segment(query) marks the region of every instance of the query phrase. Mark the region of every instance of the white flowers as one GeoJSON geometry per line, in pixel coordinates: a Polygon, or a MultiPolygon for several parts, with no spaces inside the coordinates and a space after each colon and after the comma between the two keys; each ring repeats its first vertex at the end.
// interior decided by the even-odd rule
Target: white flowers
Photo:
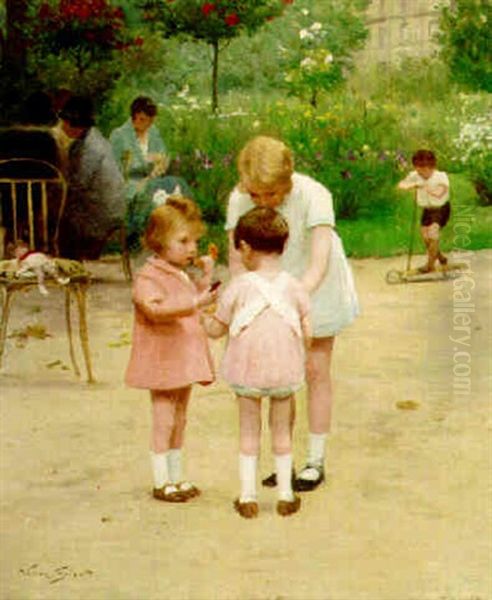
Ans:
{"type": "Polygon", "coordinates": [[[309,40],[307,41],[313,40],[323,35],[323,28],[322,23],[318,22],[314,22],[309,28],[304,28],[299,31],[299,36],[301,40],[309,40]]]}
{"type": "Polygon", "coordinates": [[[459,136],[453,140],[453,144],[460,154],[460,158],[461,162],[466,163],[470,158],[472,154],[486,155],[492,151],[492,122],[489,117],[485,116],[478,116],[473,120],[463,124],[460,130],[459,136]]]}
{"type": "Polygon", "coordinates": [[[182,192],[181,188],[179,184],[177,184],[171,193],[167,193],[164,189],[160,189],[156,191],[153,195],[152,199],[152,203],[157,207],[166,204],[168,198],[172,196],[181,196],[182,192]]]}
{"type": "Polygon", "coordinates": [[[161,189],[158,189],[153,195],[152,199],[152,203],[157,207],[166,203],[167,199],[170,195],[165,190],[161,189]]]}
{"type": "Polygon", "coordinates": [[[301,40],[306,40],[314,39],[315,35],[308,29],[301,29],[299,33],[299,36],[301,40]]]}
{"type": "Polygon", "coordinates": [[[300,65],[301,69],[309,70],[314,68],[316,66],[316,62],[313,58],[309,57],[305,57],[301,62],[300,65]]]}
{"type": "Polygon", "coordinates": [[[189,94],[190,88],[188,84],[186,84],[176,95],[177,97],[185,99],[189,94]]]}

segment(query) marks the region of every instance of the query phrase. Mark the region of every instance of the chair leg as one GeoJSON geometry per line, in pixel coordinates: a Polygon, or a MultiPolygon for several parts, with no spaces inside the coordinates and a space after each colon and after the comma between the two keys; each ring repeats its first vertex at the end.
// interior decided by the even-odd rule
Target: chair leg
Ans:
{"type": "Polygon", "coordinates": [[[131,266],[130,255],[127,243],[127,238],[126,229],[124,225],[120,229],[120,239],[121,255],[123,272],[126,280],[131,282],[132,278],[132,270],[131,266]]]}
{"type": "Polygon", "coordinates": [[[75,373],[77,377],[80,377],[80,371],[76,360],[73,343],[73,339],[71,321],[71,293],[68,285],[65,289],[65,313],[67,332],[69,344],[69,348],[70,356],[73,368],[75,373]]]}
{"type": "Polygon", "coordinates": [[[95,381],[92,371],[89,344],[86,311],[86,293],[87,285],[83,283],[76,284],[76,294],[79,311],[79,328],[80,338],[86,366],[88,383],[94,383],[95,381]]]}
{"type": "Polygon", "coordinates": [[[11,301],[14,291],[15,290],[5,290],[4,295],[2,306],[2,313],[0,325],[0,367],[2,366],[2,362],[5,346],[5,342],[6,338],[8,321],[10,312],[11,301]]]}

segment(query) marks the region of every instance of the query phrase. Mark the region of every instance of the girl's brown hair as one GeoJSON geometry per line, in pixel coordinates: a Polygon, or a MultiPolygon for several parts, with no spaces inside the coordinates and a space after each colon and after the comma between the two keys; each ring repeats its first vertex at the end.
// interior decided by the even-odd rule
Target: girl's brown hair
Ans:
{"type": "Polygon", "coordinates": [[[239,250],[241,240],[245,242],[254,250],[261,252],[282,254],[289,235],[289,229],[286,219],[278,212],[272,208],[262,207],[255,207],[240,217],[234,231],[234,247],[239,250]]]}
{"type": "Polygon", "coordinates": [[[192,234],[198,238],[205,232],[205,226],[201,218],[201,212],[198,206],[189,198],[178,196],[172,196],[167,199],[165,204],[154,209],[150,216],[143,238],[143,245],[147,248],[158,254],[165,248],[168,238],[180,227],[189,227],[192,234]]]}
{"type": "Polygon", "coordinates": [[[294,161],[292,152],[283,142],[274,138],[266,136],[259,136],[249,141],[244,147],[240,153],[238,159],[238,169],[240,176],[240,185],[241,191],[246,191],[247,185],[274,186],[288,184],[291,182],[294,166],[294,161]]]}

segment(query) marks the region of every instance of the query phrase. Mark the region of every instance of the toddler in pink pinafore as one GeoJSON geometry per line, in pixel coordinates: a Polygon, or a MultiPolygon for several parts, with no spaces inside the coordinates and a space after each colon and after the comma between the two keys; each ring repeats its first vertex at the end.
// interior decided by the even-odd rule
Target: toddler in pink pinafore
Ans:
{"type": "Polygon", "coordinates": [[[151,214],[144,238],[146,246],[155,252],[136,276],[133,288],[133,298],[135,313],[132,348],[125,380],[129,386],[150,390],[152,411],[151,458],[154,481],[153,495],[155,499],[171,502],[183,502],[200,494],[199,489],[188,481],[183,481],[181,473],[181,456],[188,404],[193,383],[207,384],[214,380],[213,368],[206,335],[200,321],[200,308],[213,303],[217,293],[209,291],[214,261],[209,257],[202,257],[203,277],[194,284],[184,270],[196,257],[198,239],[204,229],[198,208],[192,201],[185,198],[171,197],[151,214]]]}
{"type": "Polygon", "coordinates": [[[308,314],[309,306],[307,295],[298,281],[283,270],[270,279],[261,275],[256,271],[250,271],[234,278],[221,298],[215,316],[218,321],[228,325],[229,340],[222,363],[221,374],[238,395],[255,397],[272,396],[277,398],[291,395],[303,385],[305,370],[305,355],[301,319],[308,314]]]}
{"type": "Polygon", "coordinates": [[[258,513],[256,494],[256,468],[260,448],[261,426],[261,398],[267,395],[270,399],[270,425],[272,433],[272,447],[277,468],[279,498],[276,511],[283,516],[293,514],[300,509],[300,498],[293,493],[291,480],[292,468],[292,427],[290,406],[293,395],[303,384],[305,371],[305,345],[310,341],[309,297],[300,282],[280,268],[280,260],[288,235],[287,222],[280,213],[270,208],[257,207],[240,217],[234,232],[234,240],[247,272],[234,278],[221,297],[214,315],[204,319],[205,328],[211,337],[219,337],[228,332],[228,343],[222,363],[222,375],[236,393],[240,414],[240,446],[239,467],[242,492],[233,507],[244,518],[256,517],[258,513]]]}

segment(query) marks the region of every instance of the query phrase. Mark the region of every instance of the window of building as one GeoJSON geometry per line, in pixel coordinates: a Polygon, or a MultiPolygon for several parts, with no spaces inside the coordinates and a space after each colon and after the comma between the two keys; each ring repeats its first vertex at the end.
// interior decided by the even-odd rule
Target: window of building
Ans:
{"type": "Polygon", "coordinates": [[[439,27],[438,22],[436,19],[431,19],[428,24],[428,35],[430,39],[433,39],[438,32],[439,27]]]}
{"type": "Polygon", "coordinates": [[[387,45],[387,32],[386,27],[382,26],[380,26],[378,30],[378,41],[379,49],[385,49],[387,45]]]}
{"type": "Polygon", "coordinates": [[[403,20],[400,26],[400,40],[402,43],[406,43],[410,41],[411,34],[411,30],[406,20],[403,20]]]}

